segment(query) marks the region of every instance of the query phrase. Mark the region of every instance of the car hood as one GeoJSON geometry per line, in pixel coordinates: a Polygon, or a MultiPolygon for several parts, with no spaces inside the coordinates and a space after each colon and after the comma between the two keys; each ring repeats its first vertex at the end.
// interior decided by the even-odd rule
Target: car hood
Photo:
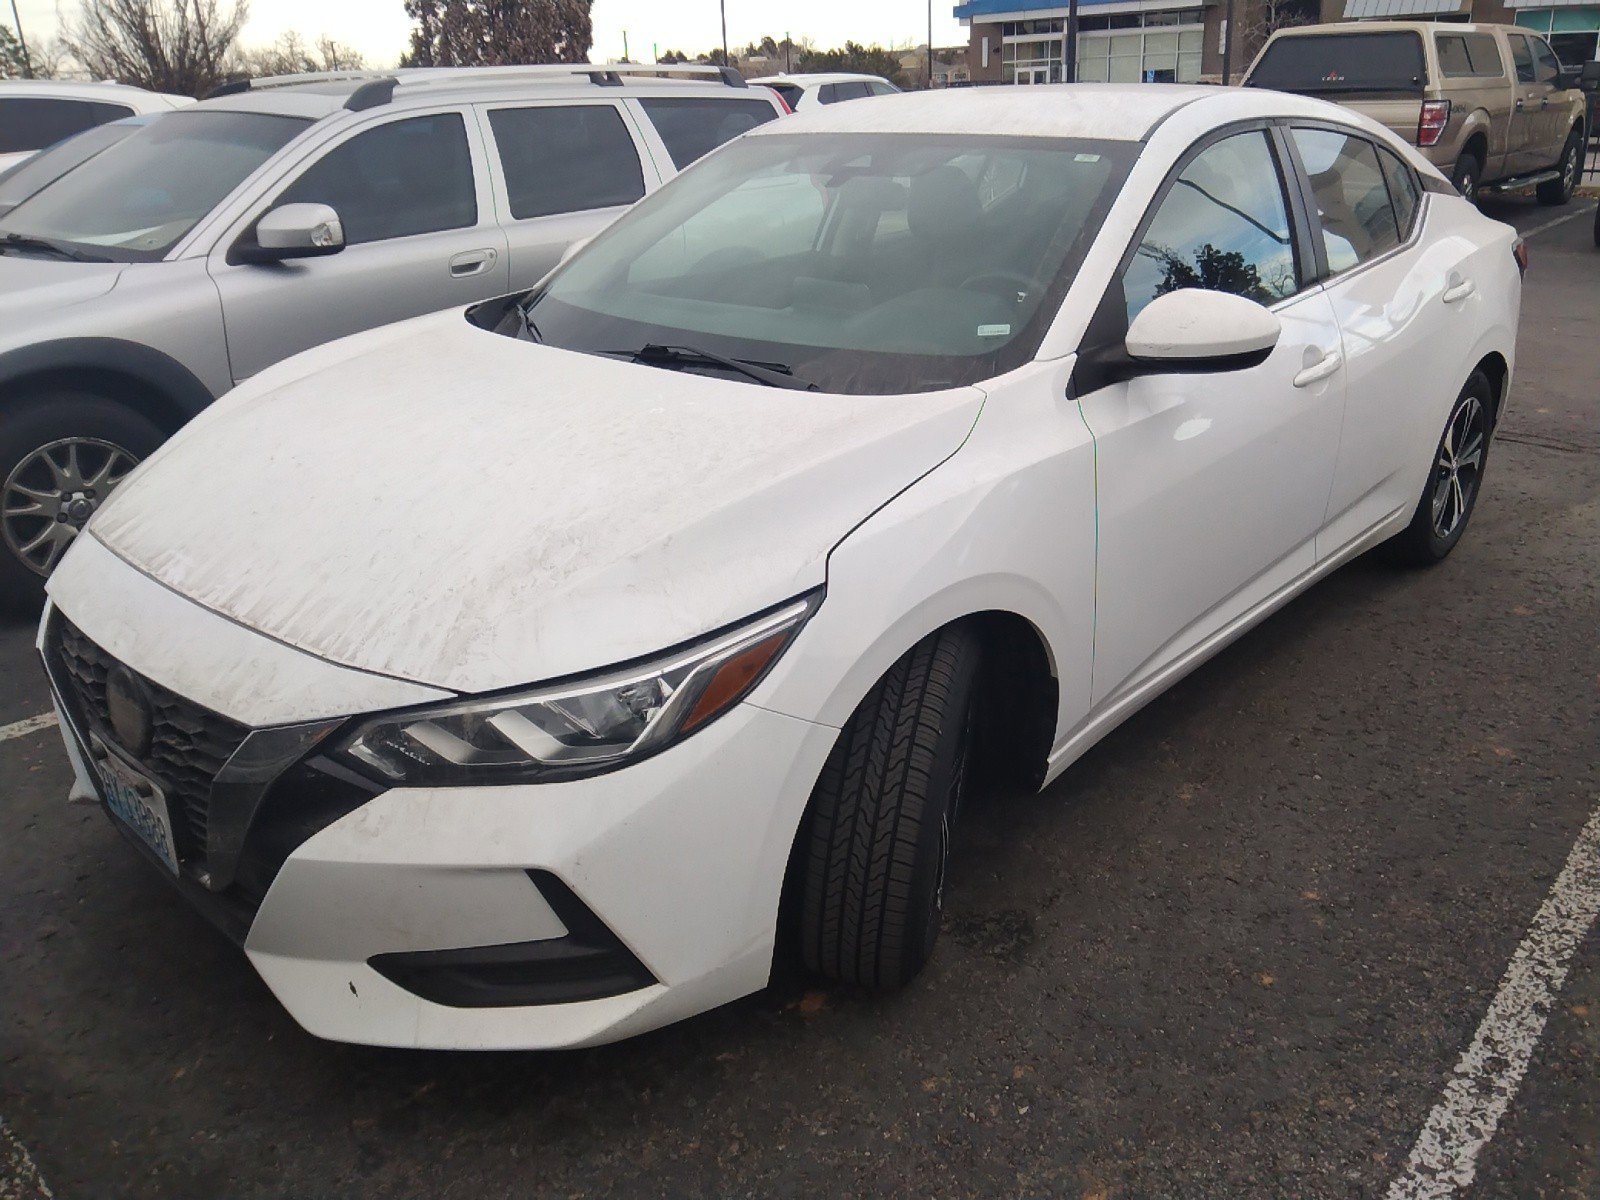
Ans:
{"type": "Polygon", "coordinates": [[[216,404],[133,475],[90,525],[92,535],[118,556],[188,598],[250,628],[333,662],[462,692],[476,692],[556,678],[649,655],[723,627],[824,583],[827,553],[860,521],[960,448],[984,401],[978,388],[896,397],[838,396],[767,388],[545,348],[486,332],[449,312],[359,336],[283,363],[216,404]]]}
{"type": "Polygon", "coordinates": [[[119,263],[85,263],[37,257],[9,252],[0,255],[0,329],[10,324],[9,318],[21,319],[35,313],[95,299],[110,291],[127,264],[119,263]]]}

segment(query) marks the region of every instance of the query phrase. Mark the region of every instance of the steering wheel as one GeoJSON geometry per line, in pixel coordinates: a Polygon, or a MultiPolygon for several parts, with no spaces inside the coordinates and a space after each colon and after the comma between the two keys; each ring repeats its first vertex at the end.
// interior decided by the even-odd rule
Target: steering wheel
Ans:
{"type": "Polygon", "coordinates": [[[972,275],[961,283],[960,289],[985,291],[994,290],[985,285],[999,284],[1007,285],[1007,290],[1017,293],[1014,300],[1019,303],[1023,298],[1039,286],[1039,281],[1033,277],[1018,271],[1003,269],[992,269],[972,275]]]}

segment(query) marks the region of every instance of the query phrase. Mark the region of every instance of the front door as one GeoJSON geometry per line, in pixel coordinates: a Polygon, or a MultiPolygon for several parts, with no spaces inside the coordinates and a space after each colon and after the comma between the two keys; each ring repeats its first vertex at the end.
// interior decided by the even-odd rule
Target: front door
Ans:
{"type": "Polygon", "coordinates": [[[1552,81],[1541,78],[1534,40],[1520,33],[1507,34],[1514,64],[1516,93],[1507,158],[1507,173],[1513,175],[1525,174],[1549,166],[1559,154],[1559,149],[1549,151],[1545,144],[1549,139],[1548,102],[1554,88],[1552,81]]]}
{"type": "Polygon", "coordinates": [[[1167,187],[1120,281],[1128,320],[1159,294],[1196,287],[1243,295],[1270,307],[1282,321],[1282,338],[1264,364],[1240,370],[1146,376],[1105,386],[1079,399],[1096,444],[1099,545],[1093,697],[1097,707],[1116,702],[1312,567],[1336,461],[1344,403],[1339,336],[1331,305],[1300,262],[1277,151],[1264,129],[1228,135],[1199,152],[1167,187]]]}
{"type": "Polygon", "coordinates": [[[222,240],[208,263],[221,297],[232,375],[239,383],[274,363],[310,347],[381,325],[509,291],[505,240],[490,202],[481,141],[459,111],[446,111],[398,119],[362,129],[325,152],[265,205],[242,233],[222,240]],[[230,260],[230,249],[253,236],[254,220],[277,205],[302,202],[329,204],[340,216],[347,247],[332,256],[259,265],[230,260]]]}
{"type": "Polygon", "coordinates": [[[1015,68],[1015,80],[1016,84],[1040,85],[1049,83],[1050,71],[1046,68],[1015,68]]]}

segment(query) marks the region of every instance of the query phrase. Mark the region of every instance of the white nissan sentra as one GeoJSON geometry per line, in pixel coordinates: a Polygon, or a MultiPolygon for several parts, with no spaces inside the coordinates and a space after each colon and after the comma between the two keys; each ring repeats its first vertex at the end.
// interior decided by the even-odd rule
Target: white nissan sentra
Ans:
{"type": "Polygon", "coordinates": [[[715,153],[633,209],[532,292],[335,341],[262,372],[206,412],[120,486],[52,576],[40,638],[82,797],[97,796],[127,840],[234,938],[297,1021],[327,1039],[418,1047],[560,1047],[630,1036],[763,988],[780,946],[823,975],[883,990],[910,981],[933,953],[962,802],[1001,775],[1042,787],[1138,707],[1312,582],[1373,546],[1418,565],[1445,559],[1469,522],[1512,373],[1524,254],[1509,228],[1484,217],[1406,145],[1365,118],[1313,100],[1239,89],[1091,86],[902,95],[769,124],[715,153]]]}

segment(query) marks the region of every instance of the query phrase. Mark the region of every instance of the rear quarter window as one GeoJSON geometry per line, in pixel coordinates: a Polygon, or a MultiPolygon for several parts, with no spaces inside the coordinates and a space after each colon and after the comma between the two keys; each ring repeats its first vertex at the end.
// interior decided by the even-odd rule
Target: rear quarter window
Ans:
{"type": "Polygon", "coordinates": [[[95,101],[28,97],[0,97],[0,153],[18,153],[41,149],[65,138],[108,122],[133,115],[133,110],[127,106],[95,101]]]}
{"type": "Polygon", "coordinates": [[[640,103],[668,151],[676,168],[680,170],[734,138],[776,118],[777,110],[767,101],[746,99],[730,100],[706,97],[643,98],[640,103]]]}
{"type": "Polygon", "coordinates": [[[1421,36],[1409,31],[1291,35],[1271,43],[1245,83],[1249,86],[1301,93],[1330,94],[1374,91],[1420,93],[1427,79],[1421,36]]]}

